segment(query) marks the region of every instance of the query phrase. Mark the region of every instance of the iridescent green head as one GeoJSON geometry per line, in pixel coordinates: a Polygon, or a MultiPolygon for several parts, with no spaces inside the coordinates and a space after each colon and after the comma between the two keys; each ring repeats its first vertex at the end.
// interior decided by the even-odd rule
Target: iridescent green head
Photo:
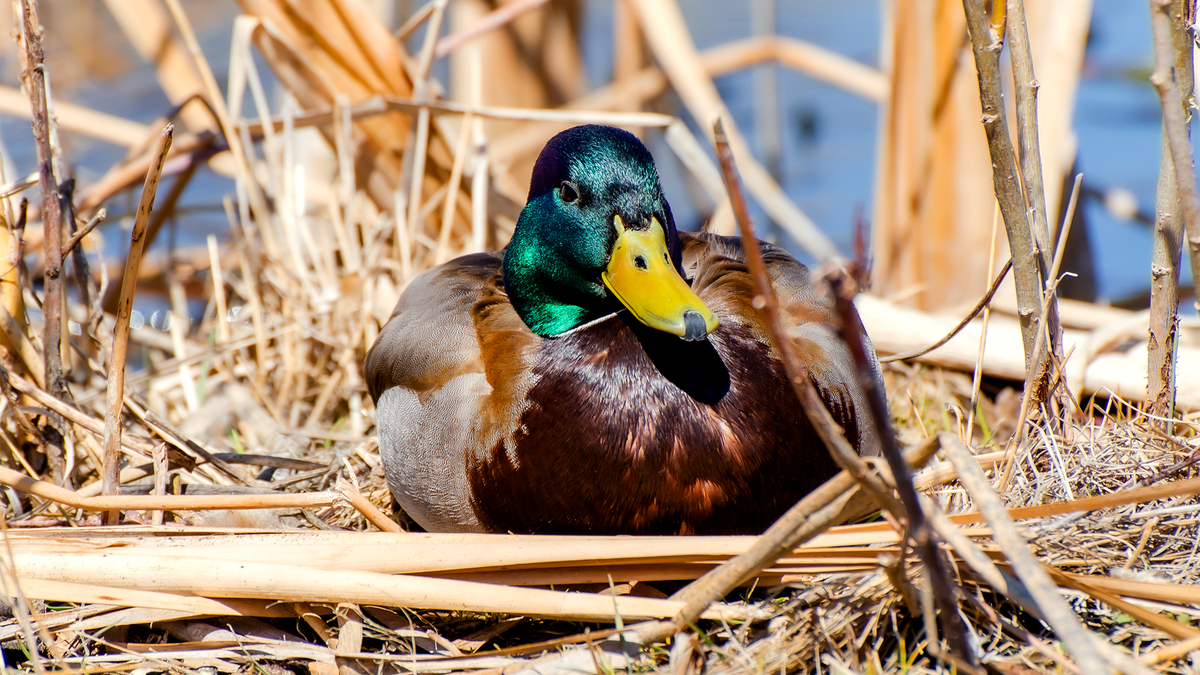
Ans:
{"type": "Polygon", "coordinates": [[[689,340],[701,339],[717,327],[717,318],[689,289],[681,274],[681,252],[678,234],[650,153],[633,134],[611,127],[591,125],[572,128],[553,137],[541,152],[533,170],[529,196],[504,256],[504,284],[513,306],[532,331],[543,336],[555,336],[624,306],[641,322],[689,340]]]}

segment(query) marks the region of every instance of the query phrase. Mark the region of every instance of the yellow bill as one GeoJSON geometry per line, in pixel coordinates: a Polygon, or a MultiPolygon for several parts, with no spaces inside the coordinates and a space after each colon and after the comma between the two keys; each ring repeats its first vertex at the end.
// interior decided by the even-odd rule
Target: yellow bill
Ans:
{"type": "Polygon", "coordinates": [[[677,272],[670,260],[662,225],[654,218],[647,230],[626,230],[619,214],[613,219],[618,235],[608,266],[601,276],[605,285],[640,322],[653,328],[677,335],[688,341],[700,340],[717,328],[719,321],[715,314],[699,299],[677,272]]]}

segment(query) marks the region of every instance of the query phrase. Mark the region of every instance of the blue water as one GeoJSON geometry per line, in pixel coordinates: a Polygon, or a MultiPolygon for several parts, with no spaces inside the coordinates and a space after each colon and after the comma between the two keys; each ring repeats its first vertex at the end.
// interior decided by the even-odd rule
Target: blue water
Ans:
{"type": "MultiPolygon", "coordinates": [[[[1125,0],[1097,0],[1076,116],[1081,166],[1086,181],[1095,188],[1124,187],[1137,196],[1141,210],[1152,214],[1159,157],[1159,107],[1157,95],[1145,79],[1153,62],[1147,4],[1125,0]]],[[[871,213],[877,121],[875,105],[791,70],[778,69],[782,134],[780,180],[787,192],[846,253],[851,252],[855,212],[871,213]]],[[[803,39],[872,65],[879,63],[879,0],[777,0],[778,33],[803,39]]],[[[1095,201],[1084,203],[1096,258],[1101,295],[1116,300],[1145,294],[1148,287],[1152,240],[1148,227],[1112,217],[1095,201]]],[[[171,108],[155,82],[153,70],[133,59],[137,67],[119,78],[76,85],[56,92],[59,97],[147,124],[171,108]]],[[[231,182],[202,167],[182,200],[186,217],[180,218],[173,238],[181,244],[196,244],[207,234],[228,232],[220,198],[233,190],[231,182]]],[[[749,3],[680,0],[696,43],[702,49],[751,34],[749,3]]],[[[593,0],[587,4],[583,50],[591,87],[609,81],[612,61],[612,0],[593,0]]],[[[228,60],[230,22],[237,9],[231,0],[186,3],[200,29],[202,44],[223,84],[228,60]]],[[[692,202],[683,171],[661,138],[651,132],[647,140],[659,163],[665,187],[680,225],[694,230],[705,213],[692,202]]],[[[82,184],[93,181],[124,154],[124,149],[64,133],[66,154],[82,184]]],[[[756,145],[753,80],[748,70],[719,78],[717,85],[741,127],[756,145]]],[[[28,121],[5,116],[0,117],[0,133],[20,176],[36,168],[28,121]]],[[[134,196],[122,196],[108,203],[110,219],[117,223],[132,212],[134,196]]],[[[128,244],[115,225],[107,227],[107,248],[114,254],[128,244]]],[[[5,84],[15,85],[15,68],[4,67],[5,84]]],[[[163,236],[156,246],[165,248],[173,237],[163,236]]],[[[781,244],[793,246],[785,235],[778,236],[781,244]]],[[[761,228],[766,225],[761,212],[756,212],[761,228]]],[[[1191,280],[1185,263],[1185,283],[1191,280]]]]}

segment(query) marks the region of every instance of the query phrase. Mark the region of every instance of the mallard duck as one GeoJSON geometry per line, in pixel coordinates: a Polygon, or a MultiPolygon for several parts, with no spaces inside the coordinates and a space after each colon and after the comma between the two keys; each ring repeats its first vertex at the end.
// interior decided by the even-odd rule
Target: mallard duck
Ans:
{"type": "MultiPolygon", "coordinates": [[[[419,275],[410,283],[367,355],[363,373],[375,405],[380,448],[389,488],[396,502],[425,530],[531,533],[719,534],[758,533],[837,470],[794,395],[764,323],[751,305],[753,294],[739,238],[678,232],[649,152],[633,134],[605,126],[580,126],[550,139],[535,163],[527,202],[505,251],[465,255],[419,275]]],[[[833,303],[811,282],[809,270],[781,248],[759,241],[791,335],[814,383],[852,444],[862,451],[875,445],[850,355],[832,327],[833,303]]]]}

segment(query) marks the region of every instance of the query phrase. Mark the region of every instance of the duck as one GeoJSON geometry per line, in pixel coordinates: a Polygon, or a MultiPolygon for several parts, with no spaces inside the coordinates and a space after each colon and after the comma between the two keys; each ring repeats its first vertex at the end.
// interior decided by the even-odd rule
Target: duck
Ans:
{"type": "MultiPolygon", "coordinates": [[[[410,282],[366,355],[362,373],[374,405],[379,447],[386,479],[395,503],[425,531],[549,534],[757,534],[838,470],[798,402],[764,321],[752,304],[755,294],[740,238],[678,231],[651,154],[638,137],[617,128],[585,124],[550,138],[533,167],[527,202],[505,250],[464,255],[418,275],[410,282]]],[[[833,299],[806,266],[780,247],[758,240],[791,341],[834,419],[861,455],[875,454],[878,444],[851,355],[837,333],[833,299]]],[[[879,387],[883,383],[869,338],[863,338],[879,387]]]]}

